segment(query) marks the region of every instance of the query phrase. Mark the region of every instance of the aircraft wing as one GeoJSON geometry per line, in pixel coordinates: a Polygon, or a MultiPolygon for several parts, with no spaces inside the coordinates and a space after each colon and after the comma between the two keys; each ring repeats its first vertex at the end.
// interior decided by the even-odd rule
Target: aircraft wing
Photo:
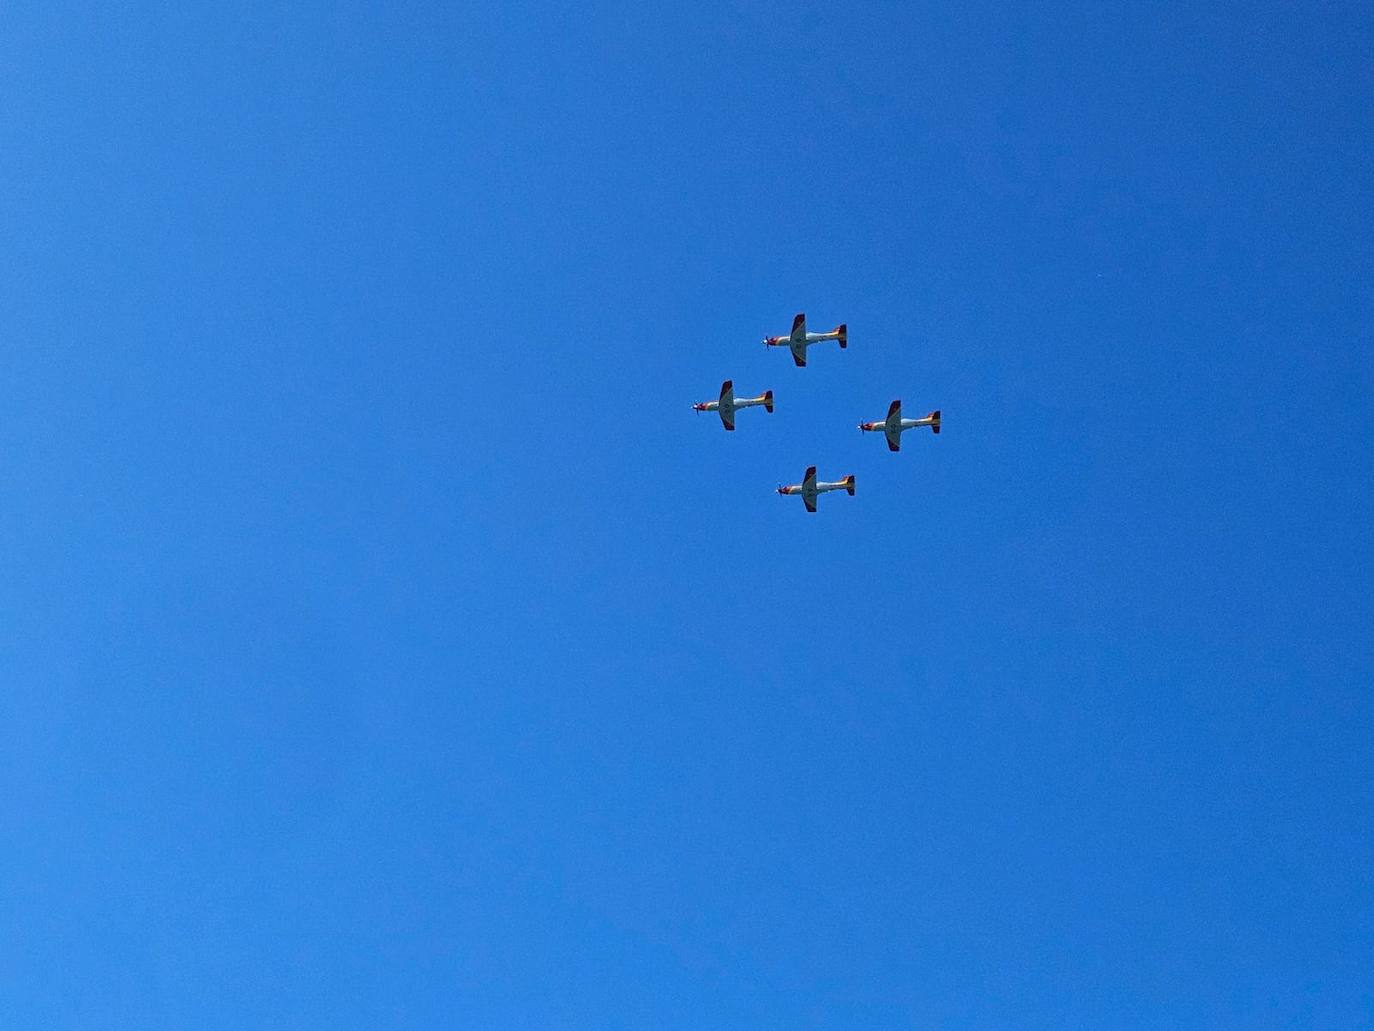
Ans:
{"type": "Polygon", "coordinates": [[[797,367],[806,367],[806,346],[804,342],[800,342],[793,341],[790,348],[792,356],[797,367]]]}
{"type": "Polygon", "coordinates": [[[899,398],[891,403],[884,427],[885,434],[890,452],[900,452],[901,423],[901,402],[899,398]]]}
{"type": "Polygon", "coordinates": [[[816,499],[816,495],[812,494],[804,494],[803,497],[804,504],[807,511],[813,513],[817,511],[816,499]]]}
{"type": "Polygon", "coordinates": [[[793,324],[790,335],[790,339],[794,341],[805,340],[806,334],[806,318],[804,313],[799,313],[795,315],[793,324]]]}
{"type": "Polygon", "coordinates": [[[733,381],[728,379],[722,383],[719,398],[718,412],[726,430],[731,431],[735,430],[733,381]]]}

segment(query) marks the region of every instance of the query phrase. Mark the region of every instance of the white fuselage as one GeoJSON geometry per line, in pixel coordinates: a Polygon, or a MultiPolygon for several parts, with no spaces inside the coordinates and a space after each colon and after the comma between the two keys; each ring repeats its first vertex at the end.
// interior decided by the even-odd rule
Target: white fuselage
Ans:
{"type": "Polygon", "coordinates": [[[782,493],[793,494],[814,498],[818,494],[832,491],[849,489],[847,481],[833,482],[816,481],[810,486],[803,484],[791,485],[780,489],[782,493]]]}
{"type": "Polygon", "coordinates": [[[758,406],[764,406],[766,402],[766,395],[761,395],[754,398],[736,398],[731,402],[723,404],[719,401],[702,402],[698,410],[707,411],[717,411],[721,410],[730,411],[743,408],[758,406]]]}
{"type": "Polygon", "coordinates": [[[839,329],[823,333],[808,332],[794,336],[783,336],[766,338],[765,343],[769,346],[789,347],[795,351],[800,351],[804,352],[807,347],[815,343],[833,340],[839,340],[843,337],[839,329]]]}
{"type": "Polygon", "coordinates": [[[933,426],[935,420],[931,416],[918,419],[901,419],[891,423],[883,421],[860,424],[860,429],[869,432],[889,432],[893,430],[899,433],[913,428],[933,426]]]}
{"type": "Polygon", "coordinates": [[[759,406],[764,406],[766,402],[766,394],[751,398],[734,398],[733,405],[734,408],[743,408],[759,406]]]}

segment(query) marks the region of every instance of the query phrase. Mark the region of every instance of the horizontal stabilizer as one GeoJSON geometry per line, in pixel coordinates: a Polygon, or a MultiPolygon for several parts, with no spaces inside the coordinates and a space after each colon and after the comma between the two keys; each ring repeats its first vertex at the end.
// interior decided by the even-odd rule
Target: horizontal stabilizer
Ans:
{"type": "Polygon", "coordinates": [[[765,408],[768,413],[772,413],[774,410],[774,402],[773,391],[770,389],[765,392],[763,396],[763,403],[765,408]]]}
{"type": "Polygon", "coordinates": [[[855,496],[855,476],[851,474],[852,475],[847,476],[844,482],[847,493],[851,496],[855,496]]]}
{"type": "Polygon", "coordinates": [[[941,431],[941,410],[935,410],[928,415],[931,420],[932,432],[938,435],[941,431]]]}
{"type": "Polygon", "coordinates": [[[847,324],[841,324],[834,330],[838,335],[838,341],[841,349],[847,348],[847,324]]]}

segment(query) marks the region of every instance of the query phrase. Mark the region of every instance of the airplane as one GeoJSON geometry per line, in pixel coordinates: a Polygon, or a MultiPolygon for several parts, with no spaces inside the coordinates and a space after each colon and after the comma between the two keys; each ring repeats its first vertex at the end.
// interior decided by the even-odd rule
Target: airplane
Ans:
{"type": "Polygon", "coordinates": [[[734,396],[732,380],[726,380],[722,385],[718,401],[696,403],[692,406],[695,411],[717,411],[726,430],[735,431],[735,413],[738,409],[762,405],[769,414],[774,411],[773,390],[768,390],[758,397],[738,399],[734,396]]]}
{"type": "Polygon", "coordinates": [[[818,342],[830,340],[838,340],[841,349],[847,348],[847,324],[841,324],[831,331],[824,333],[810,333],[806,332],[805,313],[799,313],[795,316],[790,336],[765,337],[763,343],[767,346],[786,346],[790,348],[795,364],[799,367],[806,367],[806,351],[809,346],[818,342]]]}
{"type": "Polygon", "coordinates": [[[900,451],[900,436],[902,432],[911,428],[929,426],[934,434],[939,434],[941,429],[941,410],[936,410],[919,419],[903,419],[901,415],[901,400],[892,401],[886,420],[878,422],[867,422],[859,424],[860,430],[865,432],[880,431],[885,432],[889,450],[895,452],[900,451]]]}
{"type": "Polygon", "coordinates": [[[806,470],[802,484],[798,485],[779,486],[776,491],[781,495],[801,494],[807,512],[816,512],[816,498],[821,493],[844,489],[852,497],[855,493],[855,478],[852,474],[837,482],[817,482],[816,477],[816,467],[812,466],[806,470]]]}

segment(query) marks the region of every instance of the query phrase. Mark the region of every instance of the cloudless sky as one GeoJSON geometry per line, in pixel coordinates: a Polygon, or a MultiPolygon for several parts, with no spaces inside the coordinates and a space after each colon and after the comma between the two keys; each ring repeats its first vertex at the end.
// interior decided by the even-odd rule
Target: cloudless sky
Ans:
{"type": "Polygon", "coordinates": [[[479,3],[7,4],[0,13],[0,448],[0,1024],[7,1028],[1338,1028],[1374,1026],[1374,389],[1371,203],[1374,25],[1365,4],[479,3]],[[817,330],[848,322],[851,346],[819,345],[805,370],[758,343],[804,309],[817,330]],[[854,429],[900,396],[912,416],[942,408],[944,433],[909,432],[900,455],[854,429]],[[775,389],[777,413],[742,412],[736,434],[688,409],[731,376],[741,394],[775,389]],[[825,495],[815,516],[772,490],[810,466],[857,477],[857,496],[825,495]]]}

